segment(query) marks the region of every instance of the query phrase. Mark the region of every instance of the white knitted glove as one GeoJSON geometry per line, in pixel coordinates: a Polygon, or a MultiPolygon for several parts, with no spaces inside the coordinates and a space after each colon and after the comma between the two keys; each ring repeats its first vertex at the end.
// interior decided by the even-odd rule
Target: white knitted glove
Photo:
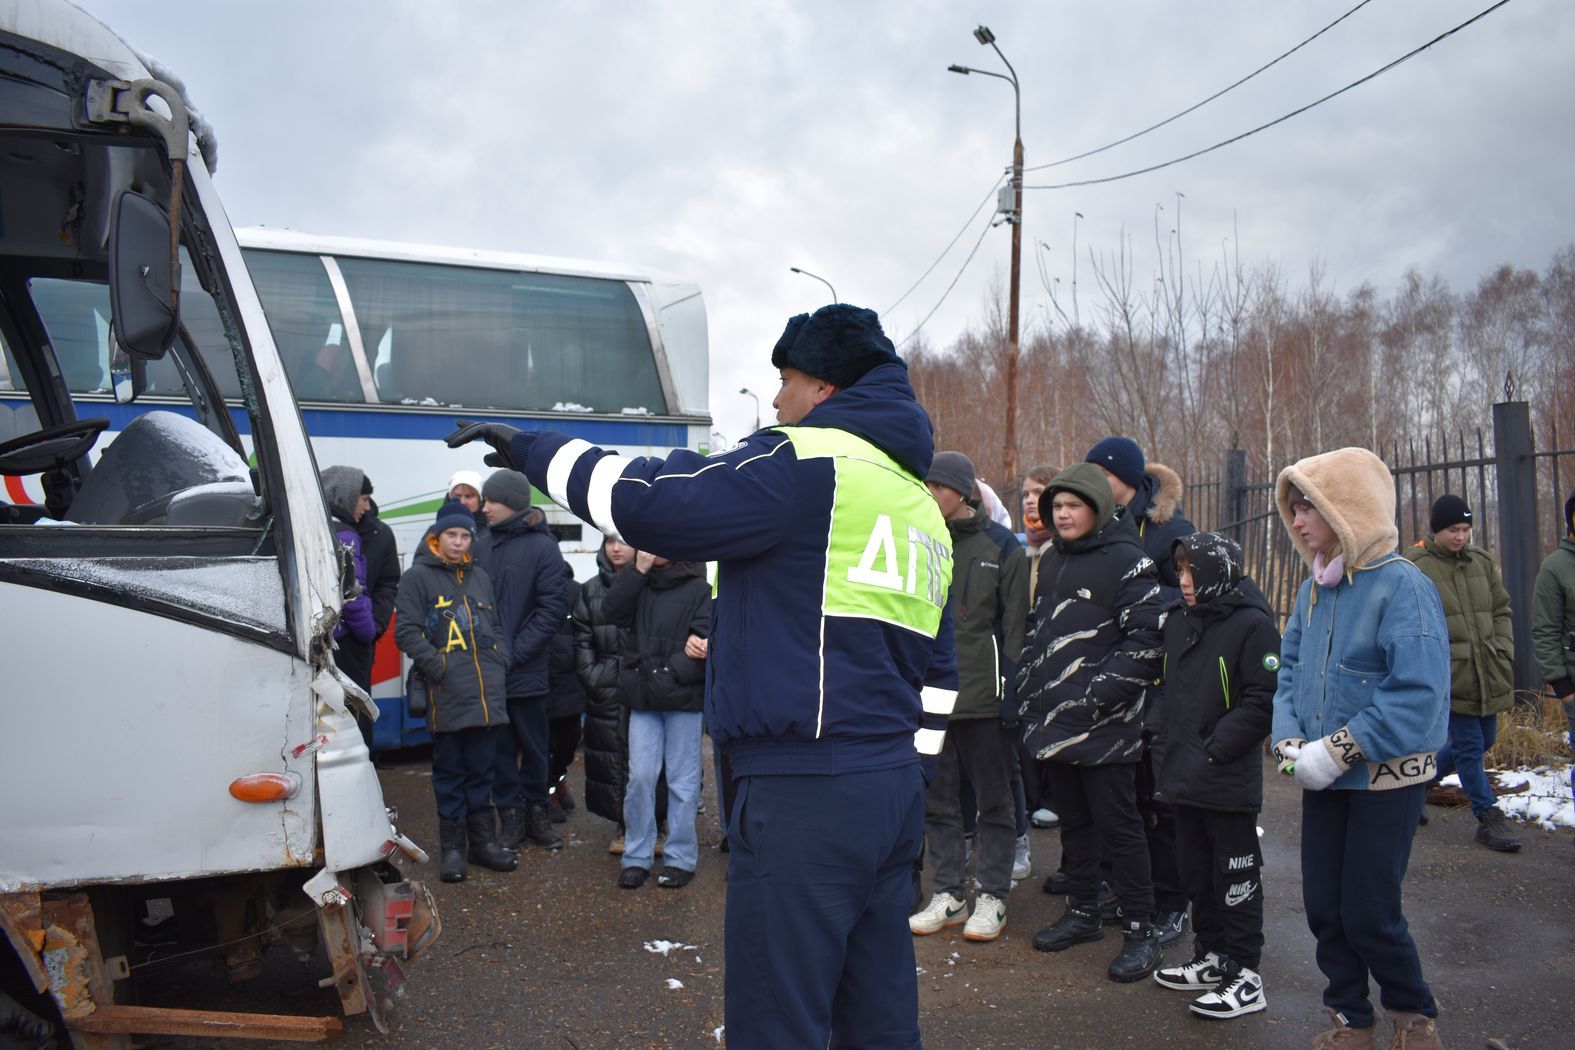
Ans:
{"type": "Polygon", "coordinates": [[[1305,790],[1320,791],[1330,787],[1347,768],[1336,760],[1325,737],[1303,747],[1294,762],[1294,777],[1305,790]]]}

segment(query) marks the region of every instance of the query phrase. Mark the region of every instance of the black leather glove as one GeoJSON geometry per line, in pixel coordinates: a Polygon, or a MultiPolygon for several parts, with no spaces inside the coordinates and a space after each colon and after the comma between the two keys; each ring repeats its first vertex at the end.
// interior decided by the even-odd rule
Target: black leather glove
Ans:
{"type": "Polygon", "coordinates": [[[456,421],[457,429],[444,439],[447,447],[456,448],[476,440],[482,440],[494,450],[483,458],[487,465],[498,468],[518,470],[523,463],[516,463],[514,451],[518,450],[521,459],[536,435],[505,424],[481,422],[460,419],[456,421]]]}

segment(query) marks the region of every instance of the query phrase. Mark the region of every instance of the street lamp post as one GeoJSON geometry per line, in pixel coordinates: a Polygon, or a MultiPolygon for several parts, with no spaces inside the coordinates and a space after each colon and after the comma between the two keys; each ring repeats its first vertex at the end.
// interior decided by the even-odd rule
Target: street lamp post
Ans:
{"type": "Polygon", "coordinates": [[[1020,261],[1023,199],[1022,195],[1024,154],[1021,133],[1020,87],[1014,69],[996,44],[994,35],[987,26],[979,25],[974,31],[975,38],[982,45],[991,46],[1008,70],[1009,75],[958,65],[949,65],[949,71],[962,74],[976,73],[1008,81],[1014,90],[1015,134],[1012,169],[1012,185],[1013,207],[1006,220],[1012,225],[1008,339],[1005,438],[1003,453],[1003,466],[1007,476],[1006,485],[1016,487],[1018,477],[1016,437],[1017,376],[1019,351],[1020,261]]]}
{"type": "Polygon", "coordinates": [[[791,272],[810,277],[824,284],[830,291],[833,303],[841,302],[833,285],[826,279],[818,275],[798,267],[790,267],[791,272]]]}
{"type": "Polygon", "coordinates": [[[752,391],[747,388],[741,388],[739,392],[754,399],[755,407],[755,431],[759,430],[761,425],[760,408],[760,401],[758,396],[752,391]]]}

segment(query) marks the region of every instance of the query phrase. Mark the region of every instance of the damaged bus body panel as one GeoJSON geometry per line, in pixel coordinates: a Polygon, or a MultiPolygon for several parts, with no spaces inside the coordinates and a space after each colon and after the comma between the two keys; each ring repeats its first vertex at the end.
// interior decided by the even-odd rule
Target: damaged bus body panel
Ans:
{"type": "Polygon", "coordinates": [[[0,613],[7,626],[7,682],[0,704],[11,752],[0,767],[0,990],[79,1045],[115,1045],[129,1034],[331,1032],[338,1021],[136,1007],[136,963],[151,929],[221,955],[233,980],[256,975],[265,946],[285,939],[303,957],[321,934],[345,1013],[368,1013],[385,1031],[405,962],[438,935],[430,895],[398,866],[426,856],[394,827],[354,715],[377,709],[332,663],[332,634],[344,596],[344,557],[331,532],[310,445],[238,244],[215,193],[183,94],[107,29],[64,0],[0,0],[0,466],[0,613]],[[90,347],[88,376],[66,375],[56,346],[90,347]],[[20,476],[41,477],[41,501],[19,484],[20,476]],[[226,409],[221,388],[240,388],[242,405],[226,409]]]}

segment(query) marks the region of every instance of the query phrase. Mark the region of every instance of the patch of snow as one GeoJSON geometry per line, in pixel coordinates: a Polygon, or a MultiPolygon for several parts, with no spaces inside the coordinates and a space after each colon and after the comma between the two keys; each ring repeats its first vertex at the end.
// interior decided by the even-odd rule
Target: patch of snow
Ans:
{"type": "Polygon", "coordinates": [[[719,1026],[714,1029],[712,1033],[717,1043],[720,1044],[722,1041],[725,1026],[719,1026]]]}
{"type": "Polygon", "coordinates": [[[643,946],[646,951],[667,956],[671,950],[692,950],[699,946],[660,939],[652,940],[645,942],[643,946]]]}
{"type": "Polygon", "coordinates": [[[586,413],[595,412],[594,408],[573,402],[564,402],[560,401],[555,403],[552,407],[552,411],[563,412],[586,413]]]}
{"type": "Polygon", "coordinates": [[[668,978],[666,982],[667,986],[670,990],[675,990],[682,989],[684,986],[682,982],[675,978],[668,978]]]}
{"type": "Polygon", "coordinates": [[[428,407],[436,407],[440,404],[435,398],[428,396],[421,399],[419,403],[420,405],[428,407]]]}
{"type": "MultiPolygon", "coordinates": [[[[1565,764],[1505,771],[1492,771],[1501,785],[1507,787],[1527,786],[1525,791],[1498,796],[1497,807],[1508,817],[1539,826],[1548,831],[1575,827],[1575,802],[1570,785],[1571,765],[1565,764]]],[[[1443,783],[1459,778],[1445,777],[1443,783]]]]}
{"type": "Polygon", "coordinates": [[[154,411],[139,417],[141,426],[158,434],[168,447],[177,451],[205,471],[208,476],[192,479],[201,482],[215,480],[249,480],[249,468],[245,461],[222,439],[193,420],[172,412],[154,411]]]}
{"type": "Polygon", "coordinates": [[[647,416],[652,414],[650,409],[645,407],[625,407],[620,410],[620,414],[628,416],[647,416]]]}

